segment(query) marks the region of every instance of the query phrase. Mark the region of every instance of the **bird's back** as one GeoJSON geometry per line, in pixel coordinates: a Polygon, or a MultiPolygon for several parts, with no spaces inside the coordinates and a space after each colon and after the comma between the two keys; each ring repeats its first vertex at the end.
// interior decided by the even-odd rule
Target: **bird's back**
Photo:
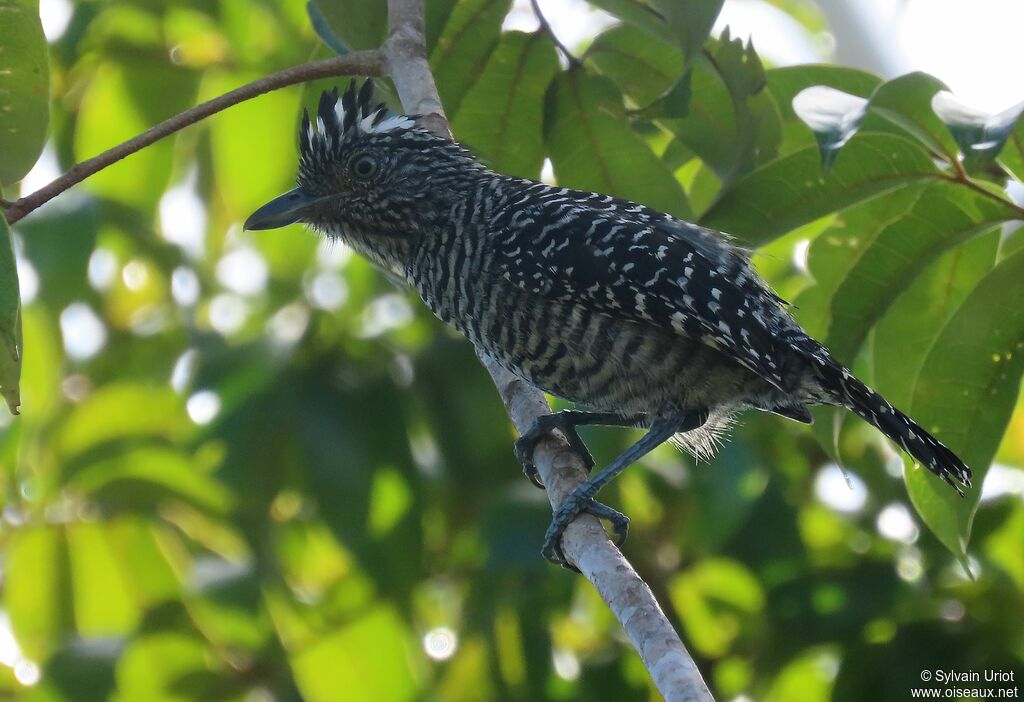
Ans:
{"type": "MultiPolygon", "coordinates": [[[[686,309],[685,298],[696,288],[663,288],[669,278],[676,282],[689,267],[692,281],[700,277],[692,266],[723,270],[715,298],[709,288],[707,304],[727,304],[722,291],[736,285],[760,286],[744,255],[726,242],[696,228],[666,237],[656,227],[679,222],[635,203],[496,175],[485,181],[451,214],[450,225],[422,242],[409,276],[431,309],[510,370],[549,392],[590,407],[627,414],[662,414],[693,407],[771,404],[779,389],[745,366],[691,323],[673,324],[670,311],[658,306],[671,301],[676,311],[686,309]],[[688,234],[692,239],[685,248],[700,255],[688,262],[675,250],[688,234]]],[[[769,299],[770,293],[758,286],[755,292],[769,299]]]]}

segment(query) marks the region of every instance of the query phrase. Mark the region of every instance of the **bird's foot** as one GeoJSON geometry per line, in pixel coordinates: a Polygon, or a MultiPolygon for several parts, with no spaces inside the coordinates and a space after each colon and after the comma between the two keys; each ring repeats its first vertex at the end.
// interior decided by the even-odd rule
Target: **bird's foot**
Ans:
{"type": "Polygon", "coordinates": [[[629,519],[626,515],[604,504],[594,500],[588,483],[579,487],[570,494],[554,514],[552,521],[545,535],[542,554],[546,559],[567,569],[579,572],[578,568],[571,564],[565,556],[561,543],[562,535],[569,524],[581,513],[586,512],[610,522],[615,536],[614,542],[617,547],[621,546],[627,538],[629,519]]]}
{"type": "Polygon", "coordinates": [[[559,430],[566,438],[571,448],[582,457],[589,473],[594,465],[594,459],[580,437],[577,431],[573,413],[564,411],[538,417],[533,424],[514,444],[514,452],[523,469],[524,474],[536,487],[544,489],[544,484],[534,461],[533,456],[537,441],[555,429],[559,430]]]}

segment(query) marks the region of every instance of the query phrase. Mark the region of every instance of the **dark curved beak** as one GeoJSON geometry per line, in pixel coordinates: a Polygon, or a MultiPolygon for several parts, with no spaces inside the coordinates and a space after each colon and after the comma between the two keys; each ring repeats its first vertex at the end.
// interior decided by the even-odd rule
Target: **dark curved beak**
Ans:
{"type": "Polygon", "coordinates": [[[278,228],[292,224],[300,220],[307,205],[311,204],[316,198],[311,197],[300,188],[296,188],[272,200],[255,211],[245,222],[243,226],[243,230],[262,230],[278,228]]]}

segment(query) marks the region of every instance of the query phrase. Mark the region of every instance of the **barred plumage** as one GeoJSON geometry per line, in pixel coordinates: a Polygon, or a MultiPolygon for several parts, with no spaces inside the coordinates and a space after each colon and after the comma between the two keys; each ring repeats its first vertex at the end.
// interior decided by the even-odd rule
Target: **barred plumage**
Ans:
{"type": "MultiPolygon", "coordinates": [[[[342,239],[380,267],[407,279],[434,313],[515,374],[590,411],[538,424],[518,445],[523,460],[530,463],[530,445],[540,432],[560,427],[580,446],[573,427],[581,423],[636,424],[652,430],[639,455],[674,434],[676,442],[703,457],[737,412],[752,407],[809,423],[808,403],[848,406],[960,492],[970,484],[970,470],[949,450],[842,367],[786,313],[784,304],[754,272],[746,252],[720,234],[629,201],[501,175],[484,167],[464,148],[417,127],[414,119],[373,106],[370,80],[357,93],[354,82],[344,94],[323,93],[314,125],[306,116],[300,130],[299,188],[255,212],[245,226],[262,229],[302,220],[325,235],[342,239]]],[[[596,476],[576,498],[566,519],[585,509],[615,519],[616,513],[591,499],[607,478],[596,476]]],[[[555,526],[545,550],[549,557],[559,557],[555,526]]],[[[623,456],[606,471],[614,475],[637,456],[623,456]]]]}

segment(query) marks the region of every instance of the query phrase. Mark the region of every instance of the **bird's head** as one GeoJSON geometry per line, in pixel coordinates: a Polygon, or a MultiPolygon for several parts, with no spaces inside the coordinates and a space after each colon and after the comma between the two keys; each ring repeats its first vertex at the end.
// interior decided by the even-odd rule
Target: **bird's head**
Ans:
{"type": "Polygon", "coordinates": [[[402,262],[391,260],[406,242],[422,234],[427,223],[444,215],[466,179],[481,168],[465,149],[418,126],[415,117],[390,113],[384,104],[374,104],[372,81],[368,79],[357,92],[355,80],[340,97],[337,89],[322,93],[314,122],[304,113],[299,133],[299,165],[296,188],[272,200],[252,214],[245,223],[245,229],[273,229],[301,221],[327,236],[340,238],[378,263],[395,270],[402,262]]]}

